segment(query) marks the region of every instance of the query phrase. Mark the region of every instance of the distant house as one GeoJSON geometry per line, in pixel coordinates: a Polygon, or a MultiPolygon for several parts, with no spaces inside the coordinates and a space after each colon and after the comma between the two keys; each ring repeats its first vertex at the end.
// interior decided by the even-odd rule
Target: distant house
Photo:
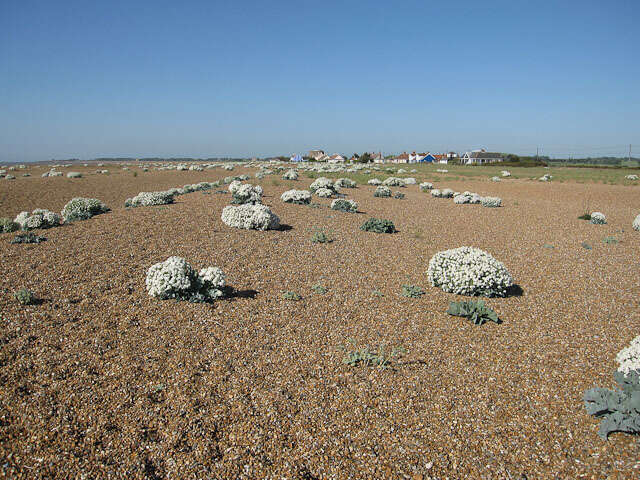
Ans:
{"type": "Polygon", "coordinates": [[[371,153],[370,155],[372,162],[377,163],[384,163],[384,158],[381,152],[377,152],[379,153],[371,153]]]}
{"type": "Polygon", "coordinates": [[[326,154],[325,153],[323,150],[311,150],[310,149],[308,157],[312,158],[317,161],[326,154]]]}
{"type": "Polygon", "coordinates": [[[423,155],[420,161],[421,162],[432,163],[436,161],[436,157],[432,154],[428,153],[424,154],[420,154],[423,155]]]}
{"type": "Polygon", "coordinates": [[[395,163],[409,163],[409,153],[408,155],[405,151],[403,154],[399,155],[392,159],[392,162],[395,163]]]}
{"type": "Polygon", "coordinates": [[[462,158],[462,163],[466,165],[475,164],[482,164],[491,163],[502,162],[504,159],[501,153],[486,152],[483,148],[482,150],[476,150],[469,152],[465,153],[462,158]]]}
{"type": "Polygon", "coordinates": [[[327,161],[329,163],[344,163],[346,159],[342,156],[338,154],[333,154],[335,155],[330,156],[327,161]]]}
{"type": "Polygon", "coordinates": [[[303,157],[298,154],[295,154],[291,156],[290,159],[291,162],[302,162],[304,161],[303,157]]]}

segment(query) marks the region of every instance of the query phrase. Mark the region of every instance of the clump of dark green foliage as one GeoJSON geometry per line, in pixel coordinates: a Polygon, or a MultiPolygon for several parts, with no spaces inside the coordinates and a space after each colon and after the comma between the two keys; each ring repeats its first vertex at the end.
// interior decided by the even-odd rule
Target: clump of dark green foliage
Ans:
{"type": "Polygon", "coordinates": [[[582,242],[581,246],[585,249],[590,250],[593,248],[587,243],[585,242],[582,242]]]}
{"type": "Polygon", "coordinates": [[[354,208],[353,204],[343,199],[337,199],[333,204],[331,207],[334,210],[350,213],[355,213],[357,210],[357,208],[354,208]]]}
{"type": "Polygon", "coordinates": [[[402,295],[406,297],[412,298],[416,298],[424,294],[425,293],[423,289],[418,286],[412,285],[402,285],[402,295]]]}
{"type": "Polygon", "coordinates": [[[451,302],[447,312],[450,315],[469,318],[475,325],[482,325],[488,321],[492,321],[496,323],[502,323],[495,311],[485,305],[484,300],[480,300],[476,301],[471,301],[451,302]]]}
{"type": "Polygon", "coordinates": [[[8,218],[0,218],[0,233],[9,233],[14,232],[20,229],[20,225],[12,220],[8,218]]]}
{"type": "Polygon", "coordinates": [[[338,348],[345,353],[343,363],[351,367],[361,366],[370,367],[377,367],[381,369],[391,368],[393,360],[405,354],[406,350],[402,347],[393,347],[388,355],[386,353],[382,345],[377,351],[370,350],[368,346],[359,349],[355,349],[355,343],[352,339],[348,341],[353,349],[349,349],[344,346],[338,348]]]}
{"type": "Polygon", "coordinates": [[[316,293],[319,294],[323,294],[327,293],[328,289],[319,283],[318,283],[314,285],[310,288],[316,293]]]}
{"type": "Polygon", "coordinates": [[[393,198],[398,199],[403,199],[405,198],[405,194],[400,192],[396,192],[393,194],[393,198]]]}
{"type": "Polygon", "coordinates": [[[315,232],[314,233],[311,238],[312,243],[330,243],[334,240],[323,231],[319,230],[315,232]]]}
{"type": "Polygon", "coordinates": [[[287,300],[298,301],[302,299],[301,295],[293,291],[287,291],[283,293],[282,297],[287,300]]]}
{"type": "Polygon", "coordinates": [[[579,216],[578,219],[583,220],[587,220],[587,221],[591,220],[591,215],[589,213],[585,213],[585,214],[579,216]]]}
{"type": "Polygon", "coordinates": [[[619,243],[619,242],[616,237],[610,236],[603,238],[603,243],[608,244],[615,244],[619,243]]]}
{"type": "Polygon", "coordinates": [[[380,291],[378,290],[373,290],[372,293],[373,296],[381,297],[385,295],[380,291]]]}
{"type": "Polygon", "coordinates": [[[369,218],[360,228],[361,230],[370,232],[381,233],[395,233],[396,231],[394,224],[389,220],[383,219],[369,218]]]}
{"type": "Polygon", "coordinates": [[[29,232],[21,233],[17,234],[15,238],[10,242],[13,244],[20,244],[24,243],[33,244],[38,244],[46,240],[46,238],[38,235],[30,231],[29,232]]]}
{"type": "Polygon", "coordinates": [[[598,434],[606,440],[611,432],[640,433],[640,370],[632,370],[628,374],[618,371],[613,375],[620,389],[612,390],[601,388],[594,388],[587,390],[584,394],[584,402],[588,413],[597,417],[603,417],[598,434]]]}
{"type": "Polygon", "coordinates": [[[20,304],[25,305],[31,305],[37,302],[35,294],[31,291],[25,288],[22,288],[14,292],[13,296],[20,304]]]}

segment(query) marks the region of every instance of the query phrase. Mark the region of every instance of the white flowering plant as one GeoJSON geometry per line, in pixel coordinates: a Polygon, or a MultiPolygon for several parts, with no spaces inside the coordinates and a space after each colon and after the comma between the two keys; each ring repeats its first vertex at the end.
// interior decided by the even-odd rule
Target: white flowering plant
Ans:
{"type": "Polygon", "coordinates": [[[590,222],[593,224],[606,224],[606,218],[604,214],[600,212],[592,212],[590,222]]]}
{"type": "Polygon", "coordinates": [[[293,189],[284,192],[281,196],[281,200],[286,203],[303,204],[308,204],[311,202],[312,196],[311,192],[306,190],[297,190],[293,189]]]}
{"type": "Polygon", "coordinates": [[[258,204],[262,203],[262,196],[263,190],[261,186],[254,186],[250,184],[241,184],[233,193],[233,197],[231,203],[236,205],[243,204],[258,204]]]}
{"type": "Polygon", "coordinates": [[[300,177],[297,171],[293,169],[289,169],[283,174],[282,178],[285,180],[296,180],[300,177]]]}
{"type": "Polygon", "coordinates": [[[357,183],[353,180],[348,178],[339,178],[334,183],[335,187],[344,188],[356,188],[357,183]]]}
{"type": "Polygon", "coordinates": [[[476,248],[464,246],[454,249],[438,252],[430,260],[427,273],[428,279],[433,286],[439,287],[446,292],[471,296],[503,297],[507,295],[509,290],[514,284],[513,280],[503,263],[497,260],[487,252],[476,248]]]}
{"type": "Polygon", "coordinates": [[[627,375],[631,370],[636,370],[640,371],[640,336],[638,336],[632,340],[629,346],[623,349],[617,354],[616,359],[619,365],[618,370],[619,371],[627,375]]]}
{"type": "Polygon", "coordinates": [[[19,227],[24,230],[31,230],[40,228],[44,229],[58,226],[62,224],[62,218],[57,213],[44,209],[35,209],[30,213],[27,211],[22,212],[16,216],[14,222],[21,226],[19,227]]]}
{"type": "Polygon", "coordinates": [[[501,198],[497,197],[492,197],[486,196],[488,197],[482,197],[481,200],[481,204],[483,207],[494,208],[501,207],[502,203],[502,202],[501,198]]]}
{"type": "Polygon", "coordinates": [[[224,208],[222,212],[221,219],[227,225],[235,228],[257,230],[267,230],[280,228],[280,220],[266,205],[258,204],[254,205],[250,204],[244,204],[236,206],[231,205],[224,208]]]}
{"type": "Polygon", "coordinates": [[[174,196],[176,193],[172,191],[157,191],[155,192],[141,192],[133,198],[130,198],[125,201],[125,207],[135,207],[150,206],[171,204],[174,203],[174,196]]]}
{"type": "Polygon", "coordinates": [[[453,197],[454,203],[459,204],[477,204],[481,203],[482,197],[475,193],[466,191],[461,194],[456,195],[453,197]]]}
{"type": "Polygon", "coordinates": [[[377,186],[382,184],[382,182],[377,178],[373,178],[367,181],[368,184],[371,185],[377,186]]]}
{"type": "Polygon", "coordinates": [[[335,192],[331,189],[325,188],[320,188],[316,190],[315,189],[315,194],[319,197],[324,198],[328,198],[332,197],[335,192]]]}
{"type": "Polygon", "coordinates": [[[433,184],[429,182],[424,182],[419,184],[419,187],[422,192],[427,192],[433,189],[433,184]]]}
{"type": "Polygon", "coordinates": [[[226,292],[225,285],[225,275],[219,267],[209,267],[202,269],[198,274],[182,257],[172,256],[161,262],[154,264],[148,269],[145,282],[147,291],[150,296],[164,300],[168,299],[185,300],[195,302],[207,302],[225,296],[226,292]]]}
{"type": "Polygon", "coordinates": [[[403,179],[405,185],[413,185],[417,184],[417,182],[415,178],[411,177],[406,177],[408,178],[404,178],[404,181],[403,179]]]}
{"type": "Polygon", "coordinates": [[[374,192],[374,197],[391,197],[391,191],[389,187],[382,185],[378,185],[380,186],[377,186],[374,192]]]}
{"type": "Polygon", "coordinates": [[[65,222],[70,222],[80,220],[85,220],[99,214],[108,212],[109,208],[104,203],[97,199],[91,198],[75,197],[66,204],[63,208],[61,214],[65,222]]]}
{"type": "Polygon", "coordinates": [[[310,184],[309,189],[312,193],[316,193],[317,190],[321,189],[330,190],[332,193],[336,191],[336,187],[331,179],[324,177],[319,177],[310,184]]]}
{"type": "Polygon", "coordinates": [[[402,178],[394,177],[387,177],[381,184],[388,187],[393,186],[405,186],[405,182],[402,178]]]}
{"type": "Polygon", "coordinates": [[[640,231],[640,214],[638,214],[634,220],[632,224],[632,228],[637,231],[640,231]]]}

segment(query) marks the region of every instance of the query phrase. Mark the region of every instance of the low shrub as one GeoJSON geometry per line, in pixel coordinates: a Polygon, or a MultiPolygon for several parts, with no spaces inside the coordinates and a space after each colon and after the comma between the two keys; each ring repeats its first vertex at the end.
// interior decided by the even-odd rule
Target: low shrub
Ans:
{"type": "Polygon", "coordinates": [[[93,198],[89,198],[75,197],[65,205],[61,212],[63,219],[67,222],[85,220],[102,213],[108,212],[109,208],[104,203],[97,199],[93,198]]]}
{"type": "Polygon", "coordinates": [[[482,197],[481,200],[481,205],[484,207],[492,208],[496,208],[501,207],[502,203],[502,202],[501,198],[497,197],[482,197]]]}
{"type": "Polygon", "coordinates": [[[284,192],[281,196],[281,200],[286,203],[301,204],[310,204],[312,197],[311,192],[306,190],[297,190],[293,189],[284,192]]]}
{"type": "Polygon", "coordinates": [[[353,180],[348,178],[340,178],[335,181],[335,187],[344,188],[356,188],[357,183],[353,180]]]}
{"type": "Polygon", "coordinates": [[[208,267],[197,272],[182,258],[173,256],[162,262],[152,265],[148,270],[145,282],[148,294],[153,297],[163,300],[168,299],[184,300],[194,302],[206,302],[225,296],[225,275],[219,267],[208,267]]]}
{"type": "Polygon", "coordinates": [[[591,215],[590,222],[593,224],[606,224],[606,218],[604,214],[600,212],[592,212],[591,215]]]}
{"type": "Polygon", "coordinates": [[[290,169],[283,174],[282,178],[285,180],[297,180],[299,177],[299,175],[297,171],[293,169],[290,169]]]}
{"type": "Polygon", "coordinates": [[[171,204],[174,203],[174,199],[175,193],[171,191],[157,191],[155,192],[141,192],[133,198],[130,198],[125,201],[125,207],[134,207],[151,206],[171,204]]]}
{"type": "Polygon", "coordinates": [[[298,292],[290,291],[285,291],[282,296],[285,300],[298,301],[302,299],[302,296],[297,293],[298,292]]]}
{"type": "Polygon", "coordinates": [[[402,296],[410,298],[416,298],[421,296],[424,295],[425,291],[421,288],[419,286],[411,285],[402,285],[402,296]]]}
{"type": "Polygon", "coordinates": [[[421,191],[426,192],[427,192],[433,189],[433,184],[429,182],[422,182],[424,183],[420,183],[419,187],[421,191]]]}
{"type": "Polygon", "coordinates": [[[68,172],[66,176],[68,177],[66,178],[80,178],[82,177],[82,173],[78,172],[68,172]]]}
{"type": "Polygon", "coordinates": [[[406,177],[408,178],[404,178],[403,183],[404,181],[404,185],[415,185],[417,182],[415,178],[411,177],[406,177]]]}
{"type": "Polygon", "coordinates": [[[259,204],[257,205],[245,204],[236,206],[227,206],[223,209],[221,217],[222,221],[227,225],[236,228],[258,230],[268,230],[280,228],[280,220],[267,206],[259,204]]]}
{"type": "Polygon", "coordinates": [[[323,189],[330,190],[332,193],[336,191],[336,187],[331,179],[324,177],[320,177],[310,184],[309,190],[313,193],[316,193],[318,189],[323,189]]]}
{"type": "Polygon", "coordinates": [[[488,321],[492,321],[496,323],[500,323],[498,316],[492,309],[486,306],[484,301],[479,300],[477,301],[469,301],[451,302],[447,311],[448,315],[463,317],[470,319],[475,325],[482,325],[488,321]]]}
{"type": "Polygon", "coordinates": [[[31,230],[41,228],[52,228],[61,225],[63,219],[57,213],[44,209],[36,209],[31,212],[22,212],[15,218],[14,222],[18,223],[23,230],[31,230]]]}
{"type": "Polygon", "coordinates": [[[333,242],[333,239],[322,230],[318,230],[313,233],[313,234],[311,238],[312,243],[329,243],[333,242]]]}
{"type": "Polygon", "coordinates": [[[405,198],[405,194],[400,192],[396,192],[393,194],[393,198],[398,199],[403,199],[405,198]]]}
{"type": "Polygon", "coordinates": [[[370,232],[379,233],[395,233],[396,231],[394,224],[389,220],[383,219],[369,218],[360,228],[361,230],[370,232]]]}
{"type": "Polygon", "coordinates": [[[387,197],[391,197],[391,191],[387,186],[379,185],[381,186],[377,186],[374,192],[373,196],[375,197],[379,197],[383,198],[387,197]]]}
{"type": "Polygon", "coordinates": [[[397,187],[404,186],[405,186],[405,182],[402,178],[394,177],[387,177],[382,183],[382,185],[390,187],[393,186],[397,187]]]}
{"type": "Polygon", "coordinates": [[[466,191],[464,193],[453,196],[454,203],[459,204],[476,204],[481,203],[482,199],[478,194],[466,191]]]}
{"type": "Polygon", "coordinates": [[[506,296],[510,287],[514,285],[513,279],[504,265],[488,253],[476,248],[468,247],[459,247],[459,248],[438,252],[430,259],[427,274],[429,280],[433,286],[439,287],[446,292],[462,295],[474,296],[478,295],[491,297],[495,296],[500,297],[506,296]]]}
{"type": "Polygon", "coordinates": [[[25,288],[22,288],[14,292],[13,296],[20,304],[25,305],[32,305],[36,303],[37,299],[35,293],[25,288]]]}
{"type": "Polygon", "coordinates": [[[236,188],[232,195],[232,199],[231,203],[235,205],[252,204],[250,205],[262,204],[262,196],[263,190],[261,186],[254,186],[250,184],[244,184],[236,188]]]}
{"type": "Polygon", "coordinates": [[[632,223],[632,228],[637,231],[640,231],[640,214],[636,216],[636,217],[632,223]]]}
{"type": "Polygon", "coordinates": [[[46,240],[46,238],[35,234],[32,232],[21,233],[17,234],[11,242],[13,244],[38,244],[46,240]]]}
{"type": "Polygon", "coordinates": [[[402,347],[393,347],[388,355],[386,354],[383,345],[376,351],[370,350],[368,346],[358,349],[355,348],[355,343],[351,339],[352,350],[340,345],[339,350],[343,351],[345,355],[342,361],[345,365],[352,367],[360,366],[369,367],[377,367],[381,369],[391,368],[393,360],[405,354],[406,350],[402,347]]]}
{"type": "Polygon", "coordinates": [[[14,232],[20,229],[21,228],[19,224],[9,218],[0,218],[0,233],[9,233],[14,232]]]}
{"type": "Polygon", "coordinates": [[[319,197],[322,198],[328,198],[332,197],[335,192],[334,190],[326,188],[318,188],[320,189],[316,189],[314,193],[319,197]]]}
{"type": "Polygon", "coordinates": [[[358,206],[356,202],[352,200],[348,199],[334,199],[331,204],[331,209],[351,213],[356,213],[358,206]]]}
{"type": "Polygon", "coordinates": [[[328,289],[319,283],[317,283],[311,287],[312,291],[313,291],[318,294],[322,295],[327,293],[328,291],[328,289]]]}
{"type": "Polygon", "coordinates": [[[578,217],[578,219],[583,220],[590,221],[591,219],[591,214],[589,213],[584,213],[578,217]]]}
{"type": "Polygon", "coordinates": [[[382,183],[379,179],[375,178],[368,180],[367,184],[377,186],[381,185],[382,183]]]}

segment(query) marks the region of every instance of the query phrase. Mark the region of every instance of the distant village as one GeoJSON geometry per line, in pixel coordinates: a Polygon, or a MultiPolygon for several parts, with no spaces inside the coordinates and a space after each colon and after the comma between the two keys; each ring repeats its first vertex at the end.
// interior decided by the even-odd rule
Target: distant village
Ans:
{"type": "Polygon", "coordinates": [[[382,152],[363,153],[362,155],[355,154],[348,158],[339,154],[335,154],[329,155],[322,150],[310,150],[306,156],[295,154],[290,157],[290,162],[302,162],[307,161],[333,163],[394,163],[399,164],[430,163],[447,164],[451,163],[468,165],[477,164],[495,163],[504,161],[504,157],[502,153],[488,152],[484,149],[478,149],[466,152],[461,156],[456,152],[450,152],[437,154],[433,154],[429,152],[423,153],[418,153],[414,152],[410,153],[405,152],[399,155],[395,155],[383,156],[382,152]]]}

